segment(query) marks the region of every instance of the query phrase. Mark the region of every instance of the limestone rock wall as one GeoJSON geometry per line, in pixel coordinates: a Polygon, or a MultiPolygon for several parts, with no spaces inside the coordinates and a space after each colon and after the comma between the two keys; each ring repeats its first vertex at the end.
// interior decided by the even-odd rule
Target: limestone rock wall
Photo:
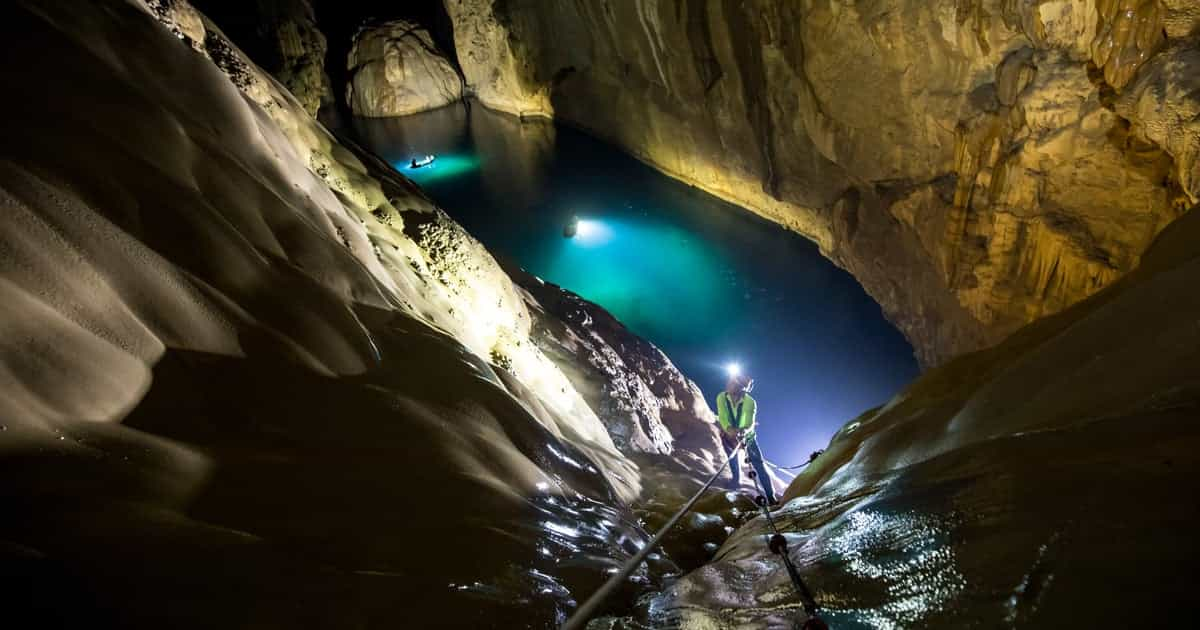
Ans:
{"type": "MultiPolygon", "coordinates": [[[[322,107],[332,104],[333,96],[330,79],[323,68],[328,49],[326,37],[317,23],[313,6],[310,0],[255,0],[251,2],[229,3],[222,0],[197,0],[196,5],[209,18],[220,24],[225,33],[257,63],[283,84],[297,99],[308,113],[314,117],[322,107]]],[[[164,0],[155,0],[164,7],[173,4],[164,0]]]]}
{"type": "Polygon", "coordinates": [[[401,116],[440,107],[462,98],[462,81],[456,69],[438,52],[428,31],[409,21],[392,21],[363,27],[356,35],[347,61],[349,74],[346,97],[348,104],[355,115],[371,117],[401,116]]]}
{"type": "Polygon", "coordinates": [[[853,273],[910,340],[926,366],[995,342],[1025,323],[1054,312],[1104,287],[1134,267],[1154,235],[1196,200],[1186,82],[1192,58],[1178,51],[1194,43],[1195,8],[1182,0],[1067,0],[1020,2],[995,0],[850,2],[845,0],[628,2],[520,3],[486,0],[444,0],[455,27],[457,54],[471,92],[487,106],[515,113],[548,115],[587,129],[666,172],[807,235],[832,259],[853,273]],[[1168,66],[1173,88],[1150,87],[1149,70],[1168,66]],[[1151,106],[1155,99],[1180,103],[1168,116],[1151,106]]]}
{"type": "Polygon", "coordinates": [[[321,107],[332,103],[333,97],[331,82],[324,69],[327,46],[325,36],[318,27],[310,0],[258,0],[260,13],[265,17],[264,30],[278,54],[267,69],[287,87],[313,117],[321,107]]]}

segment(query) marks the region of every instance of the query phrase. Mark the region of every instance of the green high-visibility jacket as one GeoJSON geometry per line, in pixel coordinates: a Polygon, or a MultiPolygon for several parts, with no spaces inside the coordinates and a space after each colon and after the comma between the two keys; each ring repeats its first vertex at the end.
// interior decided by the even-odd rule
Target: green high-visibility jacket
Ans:
{"type": "Polygon", "coordinates": [[[716,401],[718,412],[718,420],[723,431],[732,427],[741,430],[747,430],[748,436],[753,435],[756,417],[756,400],[748,394],[744,394],[738,404],[734,405],[732,400],[724,390],[717,395],[716,401]]]}

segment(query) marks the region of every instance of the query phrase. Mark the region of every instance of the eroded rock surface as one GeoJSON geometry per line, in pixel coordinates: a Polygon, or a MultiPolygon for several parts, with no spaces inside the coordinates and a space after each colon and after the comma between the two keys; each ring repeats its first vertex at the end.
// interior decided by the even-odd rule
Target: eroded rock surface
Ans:
{"type": "Polygon", "coordinates": [[[840,0],[716,2],[631,2],[517,3],[488,0],[444,0],[454,24],[458,58],[472,92],[487,106],[515,113],[554,116],[609,139],[655,167],[810,236],[836,262],[852,272],[914,345],[923,364],[935,365],[961,352],[991,345],[1026,323],[1056,312],[1111,283],[1134,267],[1154,236],[1196,199],[1186,76],[1196,75],[1193,58],[1179,51],[1196,39],[1194,3],[1178,0],[939,1],[899,0],[865,4],[840,0]],[[1128,90],[1148,96],[1114,107],[1112,94],[1128,90]],[[1170,65],[1173,88],[1147,90],[1170,65]]]}
{"type": "Polygon", "coordinates": [[[418,25],[407,21],[392,21],[380,24],[365,26],[356,34],[348,60],[349,79],[346,96],[347,102],[354,114],[369,117],[401,116],[440,107],[462,98],[462,81],[456,69],[438,51],[429,33],[418,25]]]}

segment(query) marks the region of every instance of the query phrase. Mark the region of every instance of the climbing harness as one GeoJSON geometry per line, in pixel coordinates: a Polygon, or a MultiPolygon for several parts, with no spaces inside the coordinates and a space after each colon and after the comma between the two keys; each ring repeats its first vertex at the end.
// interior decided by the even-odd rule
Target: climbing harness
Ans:
{"type": "MultiPolygon", "coordinates": [[[[782,559],[794,587],[800,595],[807,618],[803,624],[799,626],[799,630],[828,630],[827,624],[819,618],[817,605],[814,598],[799,574],[788,553],[788,545],[786,539],[779,531],[772,517],[765,497],[766,493],[755,471],[751,470],[747,473],[754,482],[760,493],[755,499],[755,503],[759,506],[773,533],[768,542],[768,548],[782,559]]],[[[814,453],[811,462],[818,453],[814,453]]]]}
{"type": "Polygon", "coordinates": [[[784,467],[778,467],[779,469],[786,470],[794,470],[802,468],[813,462],[818,457],[825,451],[823,450],[817,450],[810,454],[809,460],[800,464],[794,466],[784,467]]]}
{"type": "Polygon", "coordinates": [[[640,551],[631,558],[576,610],[574,614],[561,626],[559,630],[578,630],[584,627],[599,606],[646,558],[654,550],[661,544],[664,537],[685,514],[690,510],[703,494],[725,470],[744,445],[744,440],[741,439],[721,466],[691,498],[665,523],[648,543],[642,547],[640,551]]]}

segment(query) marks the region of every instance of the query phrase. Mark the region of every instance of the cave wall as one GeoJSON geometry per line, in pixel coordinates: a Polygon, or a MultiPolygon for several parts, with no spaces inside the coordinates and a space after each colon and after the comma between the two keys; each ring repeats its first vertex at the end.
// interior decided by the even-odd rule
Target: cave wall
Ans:
{"type": "Polygon", "coordinates": [[[720,0],[545,3],[490,0],[444,0],[455,29],[456,52],[471,92],[487,106],[521,115],[546,115],[582,127],[670,174],[807,235],[836,263],[851,271],[911,342],[925,366],[995,343],[1015,329],[1088,296],[1135,267],[1152,238],[1198,198],[1195,161],[1194,91],[1188,89],[1197,20],[1195,8],[1179,0],[942,1],[894,0],[867,3],[830,0],[732,2],[720,0]]]}

